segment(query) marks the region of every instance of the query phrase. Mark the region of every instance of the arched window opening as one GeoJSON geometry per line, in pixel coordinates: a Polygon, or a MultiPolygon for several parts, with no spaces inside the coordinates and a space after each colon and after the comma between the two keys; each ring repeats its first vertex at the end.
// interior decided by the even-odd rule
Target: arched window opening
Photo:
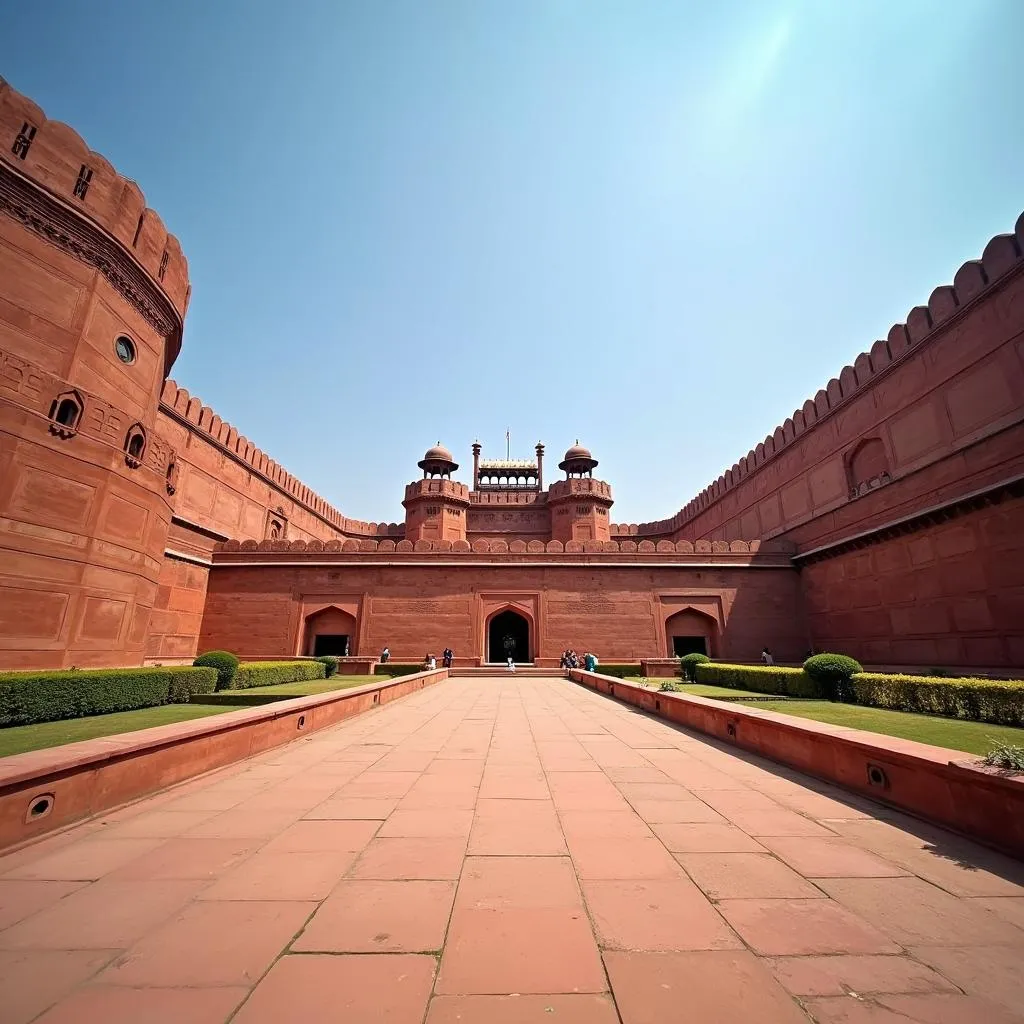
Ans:
{"type": "Polygon", "coordinates": [[[146,435],[143,427],[139,424],[134,424],[127,433],[125,443],[126,462],[130,468],[136,468],[140,465],[146,449],[146,435]]]}
{"type": "Polygon", "coordinates": [[[77,391],[63,392],[55,398],[50,409],[51,431],[58,436],[68,438],[75,435],[79,427],[84,409],[84,401],[77,391]]]}

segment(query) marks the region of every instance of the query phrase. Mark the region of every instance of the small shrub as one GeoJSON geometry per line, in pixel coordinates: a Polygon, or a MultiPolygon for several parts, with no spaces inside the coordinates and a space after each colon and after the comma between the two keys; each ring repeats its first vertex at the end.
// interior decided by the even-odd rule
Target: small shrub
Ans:
{"type": "Polygon", "coordinates": [[[700,653],[694,652],[682,656],[680,660],[682,678],[695,682],[694,670],[697,665],[706,663],[712,661],[707,655],[700,653]]]}
{"type": "Polygon", "coordinates": [[[1001,743],[997,743],[984,759],[984,763],[991,766],[1018,772],[1024,772],[1024,746],[1001,743]]]}
{"type": "Polygon", "coordinates": [[[339,658],[335,656],[326,655],[316,657],[314,660],[319,662],[324,665],[325,674],[325,678],[330,678],[336,674],[339,664],[339,658]]]}
{"type": "Polygon", "coordinates": [[[244,662],[239,665],[233,681],[233,688],[241,689],[282,684],[291,682],[325,678],[325,666],[318,660],[306,660],[304,661],[244,662]]]}
{"type": "Polygon", "coordinates": [[[862,666],[854,659],[845,655],[828,653],[822,653],[809,658],[804,662],[803,669],[813,679],[823,687],[826,694],[832,700],[850,702],[854,700],[853,691],[850,681],[854,674],[863,672],[862,666]]]}
{"type": "Polygon", "coordinates": [[[679,692],[683,690],[682,684],[672,679],[664,679],[659,686],[659,692],[679,692]]]}
{"type": "Polygon", "coordinates": [[[232,687],[235,673],[239,665],[239,658],[231,652],[217,650],[203,653],[193,661],[193,666],[200,667],[211,667],[216,669],[218,674],[217,690],[228,689],[232,687]]]}
{"type": "Polygon", "coordinates": [[[694,677],[696,682],[761,693],[803,698],[820,699],[826,695],[821,685],[802,669],[777,666],[743,666],[709,662],[697,664],[694,668],[694,677]]]}
{"type": "Polygon", "coordinates": [[[213,668],[159,667],[0,673],[0,727],[16,726],[153,707],[171,702],[184,703],[194,694],[214,692],[218,675],[213,668]]]}

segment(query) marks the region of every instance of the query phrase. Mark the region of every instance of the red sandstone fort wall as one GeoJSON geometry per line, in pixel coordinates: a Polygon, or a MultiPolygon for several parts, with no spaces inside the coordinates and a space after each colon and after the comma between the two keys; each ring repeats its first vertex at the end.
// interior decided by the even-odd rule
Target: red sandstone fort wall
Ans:
{"type": "Polygon", "coordinates": [[[166,370],[177,354],[188,293],[187,268],[179,248],[133,184],[120,177],[67,126],[48,120],[39,108],[0,81],[0,480],[0,667],[138,664],[141,660],[170,519],[166,481],[169,453],[156,430],[156,401],[166,370]],[[114,346],[121,335],[131,340],[135,357],[126,364],[117,357],[114,346]],[[66,424],[54,419],[63,399],[77,411],[66,424]],[[136,457],[128,450],[134,438],[141,442],[136,457]],[[88,171],[87,187],[75,190],[88,171]]]}
{"type": "Polygon", "coordinates": [[[531,624],[533,657],[554,665],[564,648],[593,649],[605,662],[667,656],[671,643],[664,625],[671,616],[691,610],[711,624],[712,652],[723,657],[754,661],[767,642],[784,661],[802,658],[807,648],[797,573],[785,565],[750,568],[749,558],[733,566],[683,565],[537,564],[504,564],[499,560],[455,566],[438,553],[416,563],[395,558],[387,564],[348,562],[332,565],[299,555],[247,566],[219,562],[211,574],[200,640],[202,648],[224,647],[257,656],[279,657],[308,652],[307,619],[331,607],[353,617],[358,632],[350,654],[377,654],[386,644],[396,661],[419,659],[450,646],[460,659],[485,660],[487,622],[492,615],[508,607],[521,613],[531,624]]]}
{"type": "Polygon", "coordinates": [[[803,546],[822,544],[878,522],[878,510],[930,504],[946,495],[962,494],[1024,469],[1024,449],[1019,432],[1024,418],[1024,214],[1012,234],[994,237],[980,260],[969,261],[956,273],[953,285],[935,289],[927,306],[920,306],[872,347],[762,442],[670,520],[640,525],[638,533],[669,532],[675,537],[789,537],[803,546]]]}
{"type": "Polygon", "coordinates": [[[801,570],[809,626],[818,648],[844,651],[868,664],[885,666],[1005,668],[1024,666],[1024,561],[1021,557],[1021,539],[1024,534],[1024,502],[1018,498],[981,508],[904,533],[806,565],[801,570]]]}

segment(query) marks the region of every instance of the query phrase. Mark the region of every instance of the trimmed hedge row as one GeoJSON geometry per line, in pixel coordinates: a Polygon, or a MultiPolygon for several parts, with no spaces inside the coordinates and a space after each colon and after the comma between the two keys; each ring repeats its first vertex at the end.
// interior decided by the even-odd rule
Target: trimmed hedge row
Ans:
{"type": "Polygon", "coordinates": [[[242,662],[236,670],[231,685],[231,689],[243,689],[308,680],[325,678],[325,666],[321,661],[309,660],[305,661],[242,662]]]}
{"type": "MultiPolygon", "coordinates": [[[[620,678],[634,677],[641,675],[641,668],[639,663],[610,663],[606,664],[599,661],[595,670],[598,674],[620,678]]],[[[584,668],[581,658],[580,668],[584,668]]]]}
{"type": "Polygon", "coordinates": [[[851,680],[854,702],[862,705],[1012,726],[1024,726],[1024,682],[957,678],[926,677],[863,672],[854,675],[851,680]]]}
{"type": "Polygon", "coordinates": [[[186,666],[0,673],[0,727],[22,725],[153,707],[169,703],[187,703],[193,695],[214,693],[217,683],[217,669],[186,666]]]}
{"type": "Polygon", "coordinates": [[[421,663],[412,664],[388,662],[384,664],[376,664],[374,668],[374,675],[379,675],[393,677],[409,675],[424,671],[426,670],[421,663]]]}
{"type": "MultiPolygon", "coordinates": [[[[851,676],[843,692],[844,700],[860,705],[1012,726],[1024,726],[1024,682],[934,677],[860,672],[851,676]]],[[[831,683],[816,681],[802,669],[781,667],[743,666],[704,662],[694,668],[697,682],[762,693],[811,699],[832,699],[831,683]]]]}
{"type": "Polygon", "coordinates": [[[712,662],[697,664],[694,668],[695,682],[770,694],[818,699],[824,699],[826,695],[824,687],[816,682],[801,669],[778,666],[751,666],[731,665],[712,662]]]}

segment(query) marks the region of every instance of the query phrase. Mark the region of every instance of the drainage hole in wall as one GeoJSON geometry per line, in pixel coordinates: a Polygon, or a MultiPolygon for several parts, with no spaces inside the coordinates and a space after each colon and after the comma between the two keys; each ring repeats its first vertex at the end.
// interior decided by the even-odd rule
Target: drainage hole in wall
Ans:
{"type": "Polygon", "coordinates": [[[737,731],[736,728],[736,724],[731,722],[727,724],[727,735],[735,739],[737,731]]]}
{"type": "Polygon", "coordinates": [[[375,704],[379,704],[379,693],[374,693],[373,698],[373,703],[375,704]]]}
{"type": "Polygon", "coordinates": [[[297,728],[301,730],[305,725],[305,715],[300,715],[297,721],[297,728]]]}
{"type": "Polygon", "coordinates": [[[30,800],[25,819],[27,823],[39,820],[49,815],[53,808],[55,800],[54,794],[50,793],[46,793],[35,796],[30,800]]]}
{"type": "Polygon", "coordinates": [[[869,785],[875,787],[889,789],[889,781],[886,772],[879,765],[869,764],[867,767],[867,776],[869,785]]]}
{"type": "Polygon", "coordinates": [[[661,708],[660,700],[655,700],[655,710],[660,712],[661,708]]]}

